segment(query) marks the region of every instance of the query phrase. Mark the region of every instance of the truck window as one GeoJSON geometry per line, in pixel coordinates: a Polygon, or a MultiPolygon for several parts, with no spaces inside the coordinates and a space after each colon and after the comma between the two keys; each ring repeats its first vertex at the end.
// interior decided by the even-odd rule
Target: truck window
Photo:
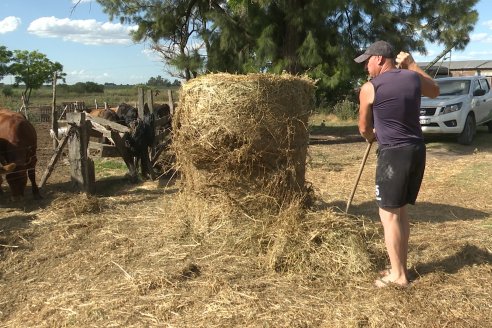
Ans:
{"type": "Polygon", "coordinates": [[[438,80],[440,79],[436,80],[440,88],[440,95],[443,96],[447,96],[464,95],[468,94],[470,87],[470,80],[438,80]]]}
{"type": "Polygon", "coordinates": [[[487,79],[480,79],[481,88],[485,90],[487,94],[489,92],[490,88],[489,84],[487,79]]]}
{"type": "Polygon", "coordinates": [[[477,79],[474,83],[473,93],[474,92],[477,90],[480,90],[481,88],[480,84],[478,80],[477,79]]]}

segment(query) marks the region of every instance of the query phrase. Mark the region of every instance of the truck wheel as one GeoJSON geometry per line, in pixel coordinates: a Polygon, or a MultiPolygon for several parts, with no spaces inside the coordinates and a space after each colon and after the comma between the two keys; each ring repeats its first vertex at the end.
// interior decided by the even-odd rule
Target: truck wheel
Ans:
{"type": "Polygon", "coordinates": [[[471,144],[472,141],[476,132],[476,125],[475,120],[473,116],[469,114],[466,119],[463,130],[460,135],[459,135],[457,140],[459,144],[467,145],[471,144]]]}

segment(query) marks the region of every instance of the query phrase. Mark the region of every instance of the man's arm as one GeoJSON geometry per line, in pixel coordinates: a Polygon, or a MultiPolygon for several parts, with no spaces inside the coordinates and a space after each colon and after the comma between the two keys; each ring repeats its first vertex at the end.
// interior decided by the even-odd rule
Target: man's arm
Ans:
{"type": "Polygon", "coordinates": [[[367,142],[372,142],[375,140],[375,136],[373,122],[373,118],[372,107],[374,100],[374,87],[371,82],[366,82],[361,88],[359,96],[359,101],[360,105],[359,110],[359,118],[358,125],[360,134],[365,138],[367,142]]]}
{"type": "Polygon", "coordinates": [[[440,92],[439,86],[437,84],[427,73],[420,68],[409,53],[401,52],[397,55],[396,62],[399,67],[403,69],[408,69],[413,71],[419,74],[420,79],[421,83],[421,91],[422,95],[432,98],[439,96],[440,92]]]}

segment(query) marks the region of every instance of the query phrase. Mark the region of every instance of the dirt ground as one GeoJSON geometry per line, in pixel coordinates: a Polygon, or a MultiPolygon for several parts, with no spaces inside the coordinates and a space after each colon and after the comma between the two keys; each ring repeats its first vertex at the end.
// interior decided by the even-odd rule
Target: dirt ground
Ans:
{"type": "MultiPolygon", "coordinates": [[[[180,193],[180,179],[130,184],[123,175],[97,180],[95,196],[88,197],[78,192],[70,183],[67,158],[61,158],[42,191],[43,199],[35,202],[27,189],[24,202],[9,202],[7,186],[0,202],[0,327],[396,327],[492,327],[492,284],[492,135],[480,127],[475,145],[461,146],[448,137],[427,137],[427,169],[417,206],[410,207],[411,227],[409,262],[415,280],[408,289],[388,288],[378,290],[373,287],[376,272],[385,265],[384,247],[373,192],[375,149],[371,151],[348,215],[343,213],[366,147],[356,131],[333,127],[321,135],[312,136],[309,151],[307,178],[312,184],[318,200],[305,218],[306,239],[297,239],[301,248],[307,243],[316,242],[317,253],[308,254],[309,270],[272,270],[266,255],[244,245],[263,243],[239,230],[224,231],[232,224],[225,220],[208,221],[205,214],[220,211],[208,203],[197,211],[191,203],[187,209],[180,193]],[[336,250],[325,246],[330,227],[336,232],[337,223],[363,232],[366,248],[370,249],[368,268],[345,274],[350,263],[360,261],[359,255],[343,249],[348,241],[342,241],[336,250]],[[204,233],[189,233],[193,228],[193,216],[199,217],[209,225],[204,233]],[[325,256],[340,259],[324,267],[325,256]]],[[[37,177],[39,181],[53,152],[47,124],[36,124],[39,142],[37,177]]],[[[250,220],[255,229],[268,231],[268,221],[243,217],[236,228],[250,220]]],[[[280,230],[290,228],[280,224],[280,230]]]]}

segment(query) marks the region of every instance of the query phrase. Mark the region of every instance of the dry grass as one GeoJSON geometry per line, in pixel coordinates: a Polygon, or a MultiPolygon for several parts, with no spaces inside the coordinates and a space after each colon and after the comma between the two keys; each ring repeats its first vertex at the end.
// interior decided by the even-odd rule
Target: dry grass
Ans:
{"type": "Polygon", "coordinates": [[[0,202],[0,327],[491,327],[492,238],[491,167],[492,143],[483,141],[479,150],[447,144],[456,151],[450,152],[439,146],[429,147],[427,172],[418,204],[410,209],[412,219],[409,260],[415,278],[411,287],[377,289],[372,285],[377,273],[386,263],[382,234],[373,197],[374,153],[369,157],[349,214],[342,213],[365,148],[363,141],[337,134],[326,137],[324,143],[310,146],[306,180],[312,183],[316,198],[312,207],[304,210],[294,201],[277,213],[245,210],[220,193],[204,196],[179,192],[183,189],[182,180],[143,183],[139,185],[111,182],[113,193],[108,194],[104,187],[96,197],[72,192],[60,182],[70,179],[57,171],[43,191],[46,199],[37,205],[0,202]]]}
{"type": "MultiPolygon", "coordinates": [[[[121,195],[97,199],[76,194],[54,199],[50,205],[33,213],[31,224],[21,228],[3,226],[2,244],[11,246],[2,248],[1,319],[4,327],[112,327],[232,327],[296,326],[307,327],[474,327],[490,325],[490,309],[492,261],[490,234],[490,203],[479,209],[441,199],[437,204],[428,197],[423,199],[422,211],[436,216],[417,216],[412,227],[410,262],[418,278],[410,289],[375,290],[372,286],[373,272],[384,265],[385,257],[378,223],[373,222],[375,209],[362,190],[357,193],[352,216],[337,213],[336,209],[358,165],[349,161],[345,151],[333,146],[316,146],[311,149],[311,156],[315,158],[325,149],[346,164],[343,171],[309,170],[308,179],[328,179],[341,182],[336,187],[323,185],[315,208],[303,213],[292,207],[278,215],[249,217],[237,209],[218,206],[214,202],[175,193],[180,184],[163,188],[151,183],[127,190],[121,195]],[[329,193],[338,191],[338,199],[330,199],[329,193]],[[451,210],[458,216],[445,218],[451,210]],[[371,216],[359,215],[367,211],[371,216]]],[[[370,162],[361,184],[363,191],[372,170],[370,162]]],[[[430,171],[438,174],[437,160],[431,160],[430,171]]],[[[16,220],[20,214],[2,220],[16,220]]],[[[429,195],[431,186],[424,188],[429,195]]],[[[453,185],[447,189],[453,194],[453,185]]]]}

